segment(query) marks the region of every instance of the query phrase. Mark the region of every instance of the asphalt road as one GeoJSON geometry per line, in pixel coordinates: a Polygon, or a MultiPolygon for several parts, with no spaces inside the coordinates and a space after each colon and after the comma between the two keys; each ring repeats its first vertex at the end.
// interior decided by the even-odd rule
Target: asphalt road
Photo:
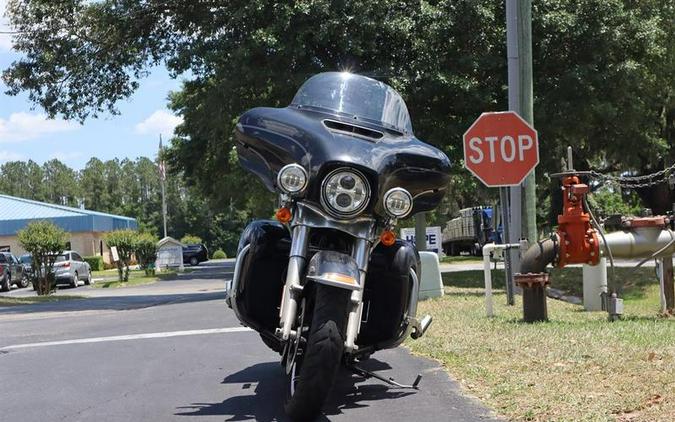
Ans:
{"type": "MultiPolygon", "coordinates": [[[[224,279],[231,276],[231,262],[203,266],[177,280],[160,282],[153,285],[111,290],[79,287],[68,292],[93,296],[89,299],[15,307],[0,307],[0,421],[168,421],[245,421],[284,421],[282,402],[286,381],[277,355],[266,348],[255,333],[240,326],[232,313],[224,304],[224,279]]],[[[489,411],[476,401],[461,394],[458,386],[436,362],[412,356],[405,348],[379,352],[364,366],[408,384],[420,372],[424,377],[419,390],[401,390],[342,371],[321,420],[340,421],[475,421],[492,420],[489,411]]],[[[13,290],[12,295],[24,294],[13,290]]]]}

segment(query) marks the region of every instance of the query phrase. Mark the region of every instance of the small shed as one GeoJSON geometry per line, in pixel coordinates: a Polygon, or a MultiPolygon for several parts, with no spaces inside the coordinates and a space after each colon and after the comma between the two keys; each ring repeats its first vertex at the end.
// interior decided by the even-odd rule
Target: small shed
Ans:
{"type": "Polygon", "coordinates": [[[184,271],[183,258],[183,245],[180,241],[168,236],[158,241],[158,250],[157,254],[156,267],[158,271],[161,271],[168,268],[176,268],[180,271],[184,271]]]}

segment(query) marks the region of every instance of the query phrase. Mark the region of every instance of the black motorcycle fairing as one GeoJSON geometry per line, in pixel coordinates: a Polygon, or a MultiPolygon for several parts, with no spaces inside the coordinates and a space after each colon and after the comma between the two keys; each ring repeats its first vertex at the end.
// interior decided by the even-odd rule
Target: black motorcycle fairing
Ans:
{"type": "Polygon", "coordinates": [[[363,299],[364,307],[361,330],[356,342],[361,349],[371,348],[375,350],[389,347],[402,339],[406,332],[407,324],[404,318],[407,314],[411,295],[418,293],[412,291],[412,284],[410,278],[410,268],[419,273],[421,267],[419,255],[413,244],[399,239],[393,246],[378,245],[372,252],[366,278],[364,295],[363,299]]]}
{"type": "Polygon", "coordinates": [[[245,229],[241,236],[238,248],[238,253],[248,244],[249,250],[242,263],[238,288],[235,297],[237,308],[244,323],[254,329],[261,332],[273,333],[274,328],[279,327],[279,309],[284,280],[284,275],[287,269],[290,246],[290,236],[286,227],[276,221],[268,220],[257,220],[250,223],[245,229]]]}
{"type": "MultiPolygon", "coordinates": [[[[370,181],[374,199],[367,210],[383,215],[381,197],[391,187],[404,187],[415,197],[413,213],[431,210],[436,207],[442,198],[449,180],[450,163],[446,155],[438,149],[419,140],[411,134],[398,133],[381,129],[382,137],[375,139],[368,139],[364,136],[327,127],[323,120],[334,120],[346,124],[350,123],[345,117],[291,106],[283,108],[271,108],[263,107],[251,109],[241,116],[235,130],[235,135],[240,163],[244,168],[256,174],[270,191],[274,191],[277,173],[285,164],[298,163],[308,170],[310,182],[306,198],[318,203],[322,179],[329,171],[340,166],[353,167],[362,171],[370,181]]],[[[376,125],[359,121],[360,126],[376,129],[376,125]]]]}

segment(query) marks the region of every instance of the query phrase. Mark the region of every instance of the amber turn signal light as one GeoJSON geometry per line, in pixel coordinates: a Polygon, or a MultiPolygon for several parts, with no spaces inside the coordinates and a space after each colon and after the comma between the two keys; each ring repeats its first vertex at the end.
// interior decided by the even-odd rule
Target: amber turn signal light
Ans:
{"type": "Polygon", "coordinates": [[[380,236],[380,240],[382,244],[386,246],[390,246],[394,244],[396,240],[396,236],[393,231],[386,230],[385,229],[380,236]]]}
{"type": "Polygon", "coordinates": [[[289,223],[292,217],[291,211],[288,208],[284,207],[280,207],[276,212],[275,217],[278,221],[282,223],[289,223]]]}

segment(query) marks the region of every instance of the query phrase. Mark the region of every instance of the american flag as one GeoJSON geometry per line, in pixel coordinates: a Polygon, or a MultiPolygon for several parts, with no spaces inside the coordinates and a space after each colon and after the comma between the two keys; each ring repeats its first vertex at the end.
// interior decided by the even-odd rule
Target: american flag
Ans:
{"type": "Polygon", "coordinates": [[[159,150],[158,158],[159,164],[158,162],[158,167],[160,178],[163,181],[167,180],[166,179],[166,168],[165,163],[162,155],[163,151],[162,138],[160,133],[159,150]]]}

